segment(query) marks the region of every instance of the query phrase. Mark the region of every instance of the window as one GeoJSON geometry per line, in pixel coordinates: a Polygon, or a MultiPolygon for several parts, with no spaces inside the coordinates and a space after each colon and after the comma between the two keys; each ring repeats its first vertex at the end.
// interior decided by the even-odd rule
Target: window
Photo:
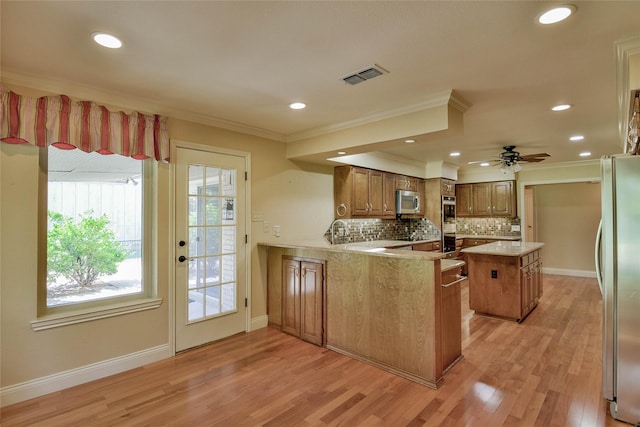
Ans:
{"type": "Polygon", "coordinates": [[[145,187],[144,168],[146,162],[117,155],[104,155],[84,152],[78,149],[68,150],[48,147],[47,158],[47,220],[46,239],[46,313],[57,313],[72,305],[72,309],[100,306],[118,301],[134,299],[149,295],[149,287],[145,282],[146,249],[145,240],[145,187]]]}

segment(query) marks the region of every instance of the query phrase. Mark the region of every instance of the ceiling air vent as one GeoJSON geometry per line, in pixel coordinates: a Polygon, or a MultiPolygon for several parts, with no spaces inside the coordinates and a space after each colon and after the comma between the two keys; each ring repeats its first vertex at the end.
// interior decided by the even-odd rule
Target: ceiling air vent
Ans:
{"type": "Polygon", "coordinates": [[[343,78],[343,81],[351,85],[354,85],[365,81],[381,75],[387,72],[387,71],[377,65],[374,65],[343,78]]]}

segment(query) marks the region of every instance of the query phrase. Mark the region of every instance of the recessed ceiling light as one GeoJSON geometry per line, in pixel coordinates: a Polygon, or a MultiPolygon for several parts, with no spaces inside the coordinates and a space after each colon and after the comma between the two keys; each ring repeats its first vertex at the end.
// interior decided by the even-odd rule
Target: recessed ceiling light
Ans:
{"type": "Polygon", "coordinates": [[[408,144],[415,143],[415,140],[413,139],[406,139],[404,142],[408,144]]]}
{"type": "Polygon", "coordinates": [[[549,24],[553,24],[564,20],[576,11],[576,7],[572,5],[563,5],[546,11],[538,17],[538,22],[545,25],[549,24]]]}
{"type": "Polygon", "coordinates": [[[92,37],[95,42],[104,47],[115,49],[122,47],[123,43],[120,39],[110,34],[104,33],[92,33],[92,37]]]}
{"type": "Polygon", "coordinates": [[[480,163],[480,166],[485,167],[489,166],[491,164],[487,162],[482,162],[484,163],[480,163]]]}
{"type": "Polygon", "coordinates": [[[563,111],[567,110],[571,108],[571,105],[569,104],[560,104],[553,107],[552,106],[552,111],[563,111]]]}
{"type": "Polygon", "coordinates": [[[294,102],[289,105],[290,108],[296,110],[304,109],[306,106],[307,105],[301,102],[294,102]]]}
{"type": "Polygon", "coordinates": [[[346,151],[338,151],[337,154],[340,155],[345,155],[346,153],[346,151]]]}
{"type": "Polygon", "coordinates": [[[450,155],[452,157],[456,157],[461,155],[461,153],[456,151],[457,152],[451,152],[450,155]]]}
{"type": "Polygon", "coordinates": [[[579,141],[584,140],[584,136],[582,135],[574,135],[569,138],[571,142],[572,141],[579,141]]]}
{"type": "Polygon", "coordinates": [[[591,152],[581,152],[579,155],[582,157],[586,157],[591,156],[591,152]]]}

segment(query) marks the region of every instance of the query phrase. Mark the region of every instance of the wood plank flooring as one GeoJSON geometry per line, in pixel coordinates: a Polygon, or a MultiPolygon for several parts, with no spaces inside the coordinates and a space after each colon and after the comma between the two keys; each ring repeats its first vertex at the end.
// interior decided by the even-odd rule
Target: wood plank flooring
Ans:
{"type": "Polygon", "coordinates": [[[520,324],[474,315],[468,308],[468,287],[463,281],[463,359],[446,374],[444,384],[436,391],[328,350],[304,342],[270,328],[239,335],[179,354],[175,357],[123,373],[3,408],[0,414],[0,425],[5,426],[319,426],[331,425],[358,426],[628,426],[609,417],[607,404],[601,397],[601,299],[595,279],[544,275],[545,290],[539,306],[520,324]]]}

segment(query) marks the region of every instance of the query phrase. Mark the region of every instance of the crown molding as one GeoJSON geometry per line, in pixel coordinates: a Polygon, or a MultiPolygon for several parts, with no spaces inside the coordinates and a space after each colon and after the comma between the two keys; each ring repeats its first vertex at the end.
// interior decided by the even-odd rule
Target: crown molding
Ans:
{"type": "Polygon", "coordinates": [[[104,90],[93,86],[59,79],[45,78],[3,69],[1,80],[4,83],[46,92],[64,94],[78,98],[89,99],[98,103],[116,106],[135,111],[143,111],[150,114],[158,114],[173,118],[192,122],[277,141],[284,142],[286,138],[284,134],[248,125],[187,110],[170,107],[154,99],[137,96],[133,97],[127,94],[104,90]]]}

